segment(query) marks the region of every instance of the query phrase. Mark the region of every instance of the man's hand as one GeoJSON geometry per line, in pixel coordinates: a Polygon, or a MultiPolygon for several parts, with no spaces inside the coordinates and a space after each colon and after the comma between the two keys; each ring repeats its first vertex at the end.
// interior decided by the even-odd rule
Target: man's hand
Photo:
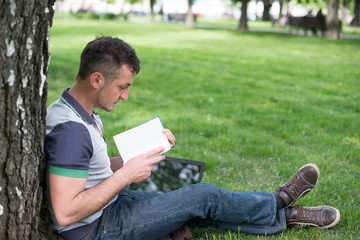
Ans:
{"type": "Polygon", "coordinates": [[[165,150],[164,149],[163,147],[159,147],[145,153],[130,159],[124,166],[124,167],[120,169],[121,173],[122,174],[126,175],[130,182],[131,183],[137,183],[145,180],[150,177],[151,173],[151,172],[154,168],[154,164],[155,164],[165,159],[165,155],[158,155],[165,150]]]}
{"type": "Polygon", "coordinates": [[[167,136],[168,140],[171,144],[171,147],[175,147],[175,139],[176,141],[175,137],[169,129],[163,129],[162,132],[163,133],[167,136]]]}

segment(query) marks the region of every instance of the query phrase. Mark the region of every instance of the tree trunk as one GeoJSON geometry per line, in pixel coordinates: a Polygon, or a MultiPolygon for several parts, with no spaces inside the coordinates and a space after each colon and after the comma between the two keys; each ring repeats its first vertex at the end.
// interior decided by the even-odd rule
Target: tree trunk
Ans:
{"type": "Polygon", "coordinates": [[[51,233],[43,210],[46,201],[43,201],[43,191],[45,184],[45,165],[43,144],[44,142],[47,92],[46,77],[49,60],[49,30],[52,23],[53,11],[52,6],[55,0],[0,0],[0,100],[0,170],[0,238],[12,240],[25,239],[51,239],[55,236],[51,233]]]}
{"type": "Polygon", "coordinates": [[[278,19],[282,19],[281,18],[283,15],[282,11],[283,11],[284,0],[279,0],[279,15],[278,19]]]}
{"type": "Polygon", "coordinates": [[[247,6],[248,0],[241,0],[241,14],[238,30],[241,31],[246,31],[248,30],[247,21],[247,6]]]}
{"type": "Polygon", "coordinates": [[[154,22],[154,8],[155,0],[150,0],[150,22],[154,22]]]}
{"type": "Polygon", "coordinates": [[[189,28],[191,28],[195,26],[194,17],[193,13],[192,12],[192,4],[193,0],[188,0],[188,10],[186,14],[186,26],[189,28]]]}
{"type": "Polygon", "coordinates": [[[338,39],[340,36],[340,25],[338,16],[338,12],[339,4],[338,0],[328,0],[328,12],[326,20],[326,38],[331,39],[338,39]]]}
{"type": "Polygon", "coordinates": [[[354,3],[354,19],[353,26],[360,26],[360,0],[355,0],[354,3]]]}
{"type": "Polygon", "coordinates": [[[271,5],[270,0],[263,0],[264,6],[263,15],[262,20],[265,21],[270,21],[270,11],[271,5]]]}

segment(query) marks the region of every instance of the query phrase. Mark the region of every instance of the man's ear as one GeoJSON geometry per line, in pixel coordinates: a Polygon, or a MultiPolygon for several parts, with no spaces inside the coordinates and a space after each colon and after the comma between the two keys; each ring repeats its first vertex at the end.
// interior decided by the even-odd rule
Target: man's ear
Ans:
{"type": "Polygon", "coordinates": [[[93,88],[97,89],[103,86],[105,82],[105,80],[103,76],[100,72],[93,72],[90,76],[90,84],[91,84],[93,88]]]}

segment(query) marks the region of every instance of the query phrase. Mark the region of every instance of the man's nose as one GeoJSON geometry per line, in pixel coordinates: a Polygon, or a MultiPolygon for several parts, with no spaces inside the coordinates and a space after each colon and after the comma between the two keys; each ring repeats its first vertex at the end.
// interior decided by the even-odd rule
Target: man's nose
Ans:
{"type": "Polygon", "coordinates": [[[129,90],[127,89],[121,93],[119,98],[124,101],[127,101],[128,100],[129,90]]]}

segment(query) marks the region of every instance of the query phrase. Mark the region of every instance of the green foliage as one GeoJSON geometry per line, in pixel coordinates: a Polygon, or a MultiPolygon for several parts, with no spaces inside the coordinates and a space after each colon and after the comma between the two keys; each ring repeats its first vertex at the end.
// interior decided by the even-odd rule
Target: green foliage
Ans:
{"type": "Polygon", "coordinates": [[[119,103],[111,113],[100,111],[103,122],[110,155],[118,154],[112,136],[159,115],[165,126],[172,130],[177,139],[176,146],[167,155],[205,161],[207,166],[203,180],[231,190],[246,191],[272,191],[281,185],[303,164],[313,162],[319,166],[321,173],[318,187],[298,202],[302,206],[330,205],[339,208],[342,215],[340,223],[330,230],[310,229],[290,229],[280,234],[269,236],[255,236],[215,229],[193,230],[194,239],[344,239],[358,239],[360,231],[360,188],[358,182],[360,178],[360,101],[359,40],[343,39],[334,41],[323,38],[303,37],[281,34],[254,32],[240,33],[235,30],[189,28],[168,24],[151,24],[98,20],[88,20],[60,19],[55,17],[51,33],[51,60],[48,76],[48,104],[57,99],[65,87],[71,86],[77,73],[80,53],[87,43],[100,33],[122,38],[135,48],[141,60],[141,71],[130,90],[129,101],[119,103]]]}
{"type": "Polygon", "coordinates": [[[113,20],[117,18],[118,17],[117,14],[111,13],[105,13],[101,16],[105,19],[108,20],[113,20]]]}
{"type": "Polygon", "coordinates": [[[99,19],[100,17],[100,15],[94,12],[78,12],[74,14],[75,17],[79,19],[99,19]]]}
{"type": "Polygon", "coordinates": [[[129,14],[125,13],[118,14],[110,13],[98,14],[94,12],[78,12],[74,14],[75,17],[79,19],[96,19],[115,20],[120,20],[127,21],[129,17],[129,14]]]}
{"type": "Polygon", "coordinates": [[[142,0],[126,0],[126,2],[130,3],[132,5],[141,1],[142,0]]]}
{"type": "Polygon", "coordinates": [[[240,2],[242,2],[242,0],[231,0],[231,3],[234,5],[236,5],[240,2]]]}

